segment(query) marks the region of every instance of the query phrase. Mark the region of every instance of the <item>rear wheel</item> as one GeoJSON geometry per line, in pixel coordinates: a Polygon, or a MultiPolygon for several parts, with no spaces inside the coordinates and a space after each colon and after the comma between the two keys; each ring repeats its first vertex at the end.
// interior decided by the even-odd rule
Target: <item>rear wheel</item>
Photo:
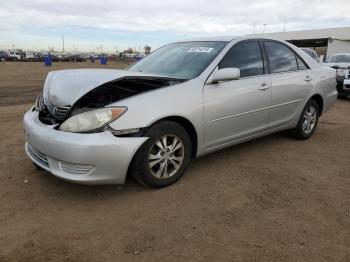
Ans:
{"type": "Polygon", "coordinates": [[[310,100],[306,105],[304,108],[302,113],[299,119],[297,127],[291,130],[290,132],[291,134],[294,138],[304,140],[302,139],[307,139],[312,136],[315,131],[316,128],[318,123],[319,113],[319,107],[318,103],[314,100],[310,100]]]}
{"type": "Polygon", "coordinates": [[[155,188],[160,188],[168,186],[174,183],[182,177],[190,161],[192,152],[192,144],[189,136],[185,129],[180,125],[174,122],[167,121],[163,121],[151,127],[144,136],[149,137],[149,138],[140,148],[135,155],[131,167],[130,171],[135,180],[142,184],[155,188]]]}

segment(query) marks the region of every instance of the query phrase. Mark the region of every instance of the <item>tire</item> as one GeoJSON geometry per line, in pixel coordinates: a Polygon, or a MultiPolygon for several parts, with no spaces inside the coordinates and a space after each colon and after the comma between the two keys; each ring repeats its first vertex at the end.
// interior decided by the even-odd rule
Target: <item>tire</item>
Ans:
{"type": "Polygon", "coordinates": [[[319,113],[319,107],[318,103],[314,100],[309,100],[305,107],[304,108],[298,122],[298,124],[295,129],[290,130],[290,134],[295,138],[300,140],[304,140],[309,138],[312,136],[316,129],[318,123],[319,113]]]}
{"type": "Polygon", "coordinates": [[[135,180],[141,184],[154,188],[161,188],[169,186],[173,184],[181,178],[185,172],[190,162],[192,153],[192,145],[190,137],[186,130],[180,125],[174,122],[168,121],[163,121],[151,127],[144,135],[144,136],[149,138],[139,149],[136,153],[131,164],[130,173],[135,180]],[[164,147],[164,143],[166,140],[166,147],[164,147]]]}

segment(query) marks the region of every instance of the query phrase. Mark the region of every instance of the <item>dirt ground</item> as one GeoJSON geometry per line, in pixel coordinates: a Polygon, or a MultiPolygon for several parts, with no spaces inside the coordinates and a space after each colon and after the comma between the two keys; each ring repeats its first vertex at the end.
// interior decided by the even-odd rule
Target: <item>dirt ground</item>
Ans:
{"type": "MultiPolygon", "coordinates": [[[[23,113],[27,110],[40,90],[47,72],[54,69],[88,67],[104,67],[87,63],[73,64],[56,62],[52,68],[46,68],[40,63],[0,63],[0,166],[0,261],[192,261],[317,261],[350,261],[350,100],[338,100],[334,108],[322,116],[317,130],[313,137],[306,141],[296,141],[280,133],[236,146],[198,159],[193,162],[185,175],[176,185],[160,190],[151,190],[138,185],[130,178],[124,186],[80,186],[61,181],[44,171],[37,170],[25,155],[22,122],[23,113]]],[[[124,68],[125,64],[110,63],[109,68],[124,68]]]]}

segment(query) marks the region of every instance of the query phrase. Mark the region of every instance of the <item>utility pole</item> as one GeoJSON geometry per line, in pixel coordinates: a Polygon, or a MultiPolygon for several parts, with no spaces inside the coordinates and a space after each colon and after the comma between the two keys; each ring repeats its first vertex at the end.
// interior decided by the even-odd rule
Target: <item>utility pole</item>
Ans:
{"type": "Polygon", "coordinates": [[[263,33],[265,33],[266,25],[268,24],[263,24],[263,33]]]}
{"type": "Polygon", "coordinates": [[[65,46],[63,45],[65,45],[64,42],[64,36],[62,33],[61,37],[62,43],[62,52],[64,53],[65,46]]]}
{"type": "Polygon", "coordinates": [[[286,20],[284,20],[283,31],[284,32],[286,32],[286,20]]]}
{"type": "Polygon", "coordinates": [[[256,23],[254,20],[253,25],[253,35],[255,35],[256,31],[256,23]]]}

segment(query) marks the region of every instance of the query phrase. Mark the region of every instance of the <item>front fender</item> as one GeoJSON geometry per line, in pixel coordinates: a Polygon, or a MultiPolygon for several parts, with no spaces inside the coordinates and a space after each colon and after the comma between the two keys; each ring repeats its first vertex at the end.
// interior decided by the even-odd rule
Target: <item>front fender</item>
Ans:
{"type": "Polygon", "coordinates": [[[185,83],[160,89],[128,98],[124,100],[111,104],[111,106],[127,106],[128,108],[127,112],[113,122],[108,125],[115,130],[120,130],[136,128],[143,128],[148,127],[162,119],[175,116],[184,118],[191,122],[196,130],[198,138],[198,144],[204,137],[203,114],[203,100],[202,93],[203,83],[197,80],[192,80],[185,83]]]}

